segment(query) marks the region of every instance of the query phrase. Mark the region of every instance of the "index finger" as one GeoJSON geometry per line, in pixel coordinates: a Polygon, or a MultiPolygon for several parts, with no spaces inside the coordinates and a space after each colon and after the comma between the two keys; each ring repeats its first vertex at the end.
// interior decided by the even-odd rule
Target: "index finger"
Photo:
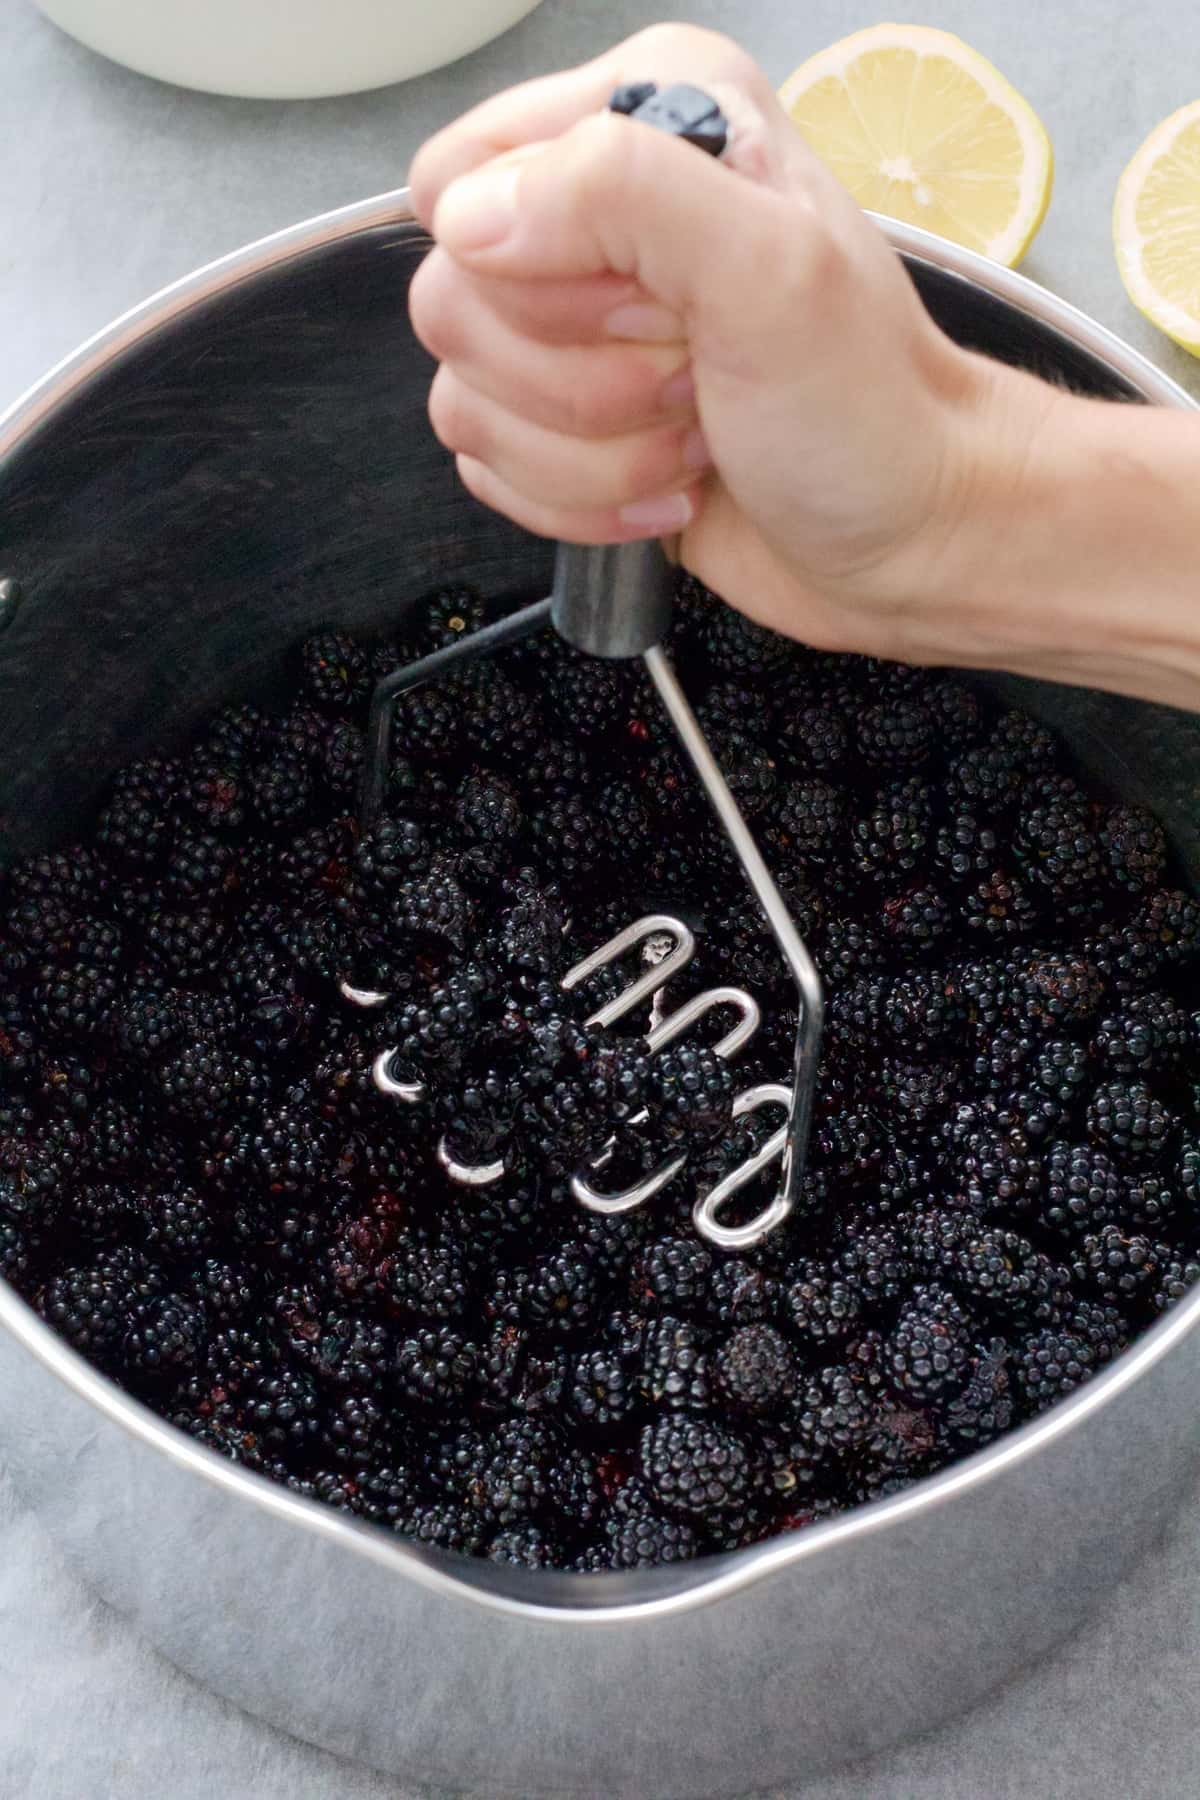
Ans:
{"type": "Polygon", "coordinates": [[[688,25],[656,25],[636,34],[598,58],[570,70],[534,79],[484,102],[429,139],[416,156],[409,177],[414,209],[428,230],[441,192],[453,181],[501,154],[558,137],[581,119],[605,108],[616,89],[631,82],[714,82],[743,87],[761,74],[746,53],[723,34],[688,25]]]}

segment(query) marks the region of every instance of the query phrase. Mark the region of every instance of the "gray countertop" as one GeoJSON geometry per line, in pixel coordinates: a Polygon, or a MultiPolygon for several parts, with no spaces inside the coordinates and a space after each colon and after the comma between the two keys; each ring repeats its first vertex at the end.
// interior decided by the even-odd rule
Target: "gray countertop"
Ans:
{"type": "MultiPolygon", "coordinates": [[[[4,0],[0,44],[5,93],[0,125],[5,180],[0,191],[0,407],[112,316],[204,261],[305,216],[401,183],[412,150],[432,127],[511,80],[587,56],[664,13],[734,31],[778,79],[812,50],[874,17],[845,0],[622,0],[549,0],[522,26],[476,57],[410,85],[345,100],[280,105],[216,99],[157,85],[98,60],[47,26],[23,0],[4,0]]],[[[215,1795],[273,1800],[416,1800],[403,1786],[335,1760],[248,1718],[177,1673],[77,1584],[0,1478],[0,1793],[8,1800],[193,1800],[215,1795]]],[[[1064,1650],[957,1725],[873,1763],[806,1787],[804,1800],[1135,1800],[1200,1792],[1200,1725],[1194,1696],[1200,1661],[1200,1495],[1095,1623],[1064,1650]]],[[[922,21],[958,31],[994,60],[1041,112],[1058,151],[1057,194],[1026,271],[1101,319],[1200,394],[1200,365],[1172,349],[1126,302],[1112,261],[1108,220],[1116,175],[1148,128],[1200,89],[1193,63],[1179,53],[1195,23],[1182,0],[1147,10],[1108,0],[1013,0],[1001,9],[971,0],[928,0],[922,21]]]]}

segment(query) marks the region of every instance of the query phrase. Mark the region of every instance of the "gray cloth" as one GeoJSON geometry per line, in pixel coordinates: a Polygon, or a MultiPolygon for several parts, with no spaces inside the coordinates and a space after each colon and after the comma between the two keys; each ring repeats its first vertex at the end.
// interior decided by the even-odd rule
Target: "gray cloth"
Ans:
{"type": "MultiPolygon", "coordinates": [[[[220,100],[159,86],[98,60],[51,29],[21,0],[6,0],[0,19],[3,274],[0,280],[0,405],[120,311],[204,261],[314,212],[400,184],[411,152],[430,128],[515,78],[589,55],[663,13],[733,30],[778,79],[812,50],[873,16],[844,0],[549,0],[520,28],[474,58],[405,87],[354,99],[284,106],[220,100]]],[[[0,1793],[4,1800],[319,1800],[406,1800],[412,1791],[303,1746],[209,1695],[151,1651],[123,1621],[87,1595],[0,1481],[0,1793]]],[[[804,1790],[808,1800],[1156,1800],[1200,1792],[1200,1728],[1193,1699],[1200,1644],[1200,1504],[1193,1504],[1101,1619],[1064,1651],[968,1719],[931,1739],[804,1790]]],[[[1191,41],[1192,13],[1182,0],[1164,0],[1151,15],[1120,0],[1011,0],[1003,9],[968,0],[940,0],[928,21],[957,30],[994,58],[1043,114],[1059,153],[1058,195],[1026,269],[1140,346],[1200,394],[1200,366],[1170,348],[1125,302],[1111,258],[1108,214],[1117,173],[1148,127],[1194,94],[1194,71],[1178,47],[1191,41]]]]}

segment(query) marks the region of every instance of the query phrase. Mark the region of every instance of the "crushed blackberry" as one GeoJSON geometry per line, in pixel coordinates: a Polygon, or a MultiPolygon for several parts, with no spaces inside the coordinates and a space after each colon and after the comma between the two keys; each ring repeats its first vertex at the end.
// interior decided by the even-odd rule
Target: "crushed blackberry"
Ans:
{"type": "Polygon", "coordinates": [[[669,1138],[680,1138],[693,1142],[717,1136],[727,1127],[730,1119],[730,1108],[736,1089],[735,1074],[729,1063],[712,1051],[681,1045],[663,1050],[654,1061],[650,1078],[652,1095],[662,1129],[669,1138]]]}

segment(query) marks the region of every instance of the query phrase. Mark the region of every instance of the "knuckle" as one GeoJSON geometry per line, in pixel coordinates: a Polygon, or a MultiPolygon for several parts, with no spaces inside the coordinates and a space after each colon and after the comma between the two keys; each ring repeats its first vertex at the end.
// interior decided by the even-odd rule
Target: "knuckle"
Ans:
{"type": "Polygon", "coordinates": [[[426,350],[441,361],[458,353],[461,348],[461,334],[457,327],[459,314],[458,293],[459,282],[451,260],[441,251],[435,248],[418,268],[411,284],[409,298],[409,316],[415,333],[426,350]]]}
{"type": "Polygon", "coordinates": [[[452,452],[477,454],[481,452],[483,434],[470,406],[466,392],[444,364],[436,374],[429,394],[428,411],[431,425],[440,443],[452,452]]]}

